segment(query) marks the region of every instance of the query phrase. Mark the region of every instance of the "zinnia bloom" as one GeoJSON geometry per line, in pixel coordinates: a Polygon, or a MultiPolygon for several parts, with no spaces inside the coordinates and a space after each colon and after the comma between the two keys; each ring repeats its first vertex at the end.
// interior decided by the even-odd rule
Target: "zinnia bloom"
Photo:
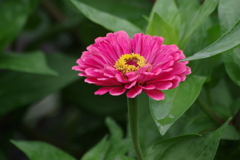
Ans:
{"type": "Polygon", "coordinates": [[[87,47],[87,51],[84,51],[81,57],[75,62],[79,65],[73,67],[72,70],[80,71],[79,76],[83,76],[86,77],[85,82],[96,85],[103,86],[94,93],[97,95],[102,95],[108,92],[113,96],[117,96],[126,92],[126,96],[133,99],[143,91],[150,97],[156,100],[164,100],[164,93],[160,90],[166,90],[174,88],[178,86],[180,82],[185,80],[187,75],[191,73],[190,67],[186,67],[187,61],[179,62],[177,61],[184,59],[185,57],[182,51],[175,45],[163,45],[164,38],[156,36],[145,35],[141,33],[135,34],[132,39],[128,35],[125,31],[119,31],[114,33],[109,33],[104,37],[95,38],[95,43],[87,47]]]}

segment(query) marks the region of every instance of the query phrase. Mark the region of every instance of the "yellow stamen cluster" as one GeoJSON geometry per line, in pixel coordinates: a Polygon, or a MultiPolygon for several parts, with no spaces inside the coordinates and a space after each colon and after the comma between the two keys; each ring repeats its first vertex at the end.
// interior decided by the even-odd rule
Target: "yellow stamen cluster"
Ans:
{"type": "Polygon", "coordinates": [[[126,73],[136,71],[140,68],[146,65],[146,61],[144,57],[139,54],[136,54],[132,53],[130,54],[125,54],[120,57],[116,62],[114,66],[116,69],[117,70],[121,71],[122,73],[126,73]]]}

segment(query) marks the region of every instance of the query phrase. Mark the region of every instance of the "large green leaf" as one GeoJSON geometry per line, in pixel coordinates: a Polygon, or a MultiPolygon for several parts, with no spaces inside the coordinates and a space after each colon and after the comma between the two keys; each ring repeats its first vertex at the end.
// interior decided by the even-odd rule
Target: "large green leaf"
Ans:
{"type": "Polygon", "coordinates": [[[174,30],[178,30],[180,25],[180,20],[179,11],[176,4],[174,0],[157,0],[154,4],[154,5],[151,12],[149,20],[152,21],[153,18],[155,13],[156,13],[163,19],[164,23],[165,21],[168,25],[173,26],[174,30]]]}
{"type": "Polygon", "coordinates": [[[178,38],[176,33],[173,27],[168,24],[156,13],[154,13],[153,19],[152,19],[147,28],[147,29],[146,33],[153,36],[162,36],[164,38],[164,42],[163,43],[168,45],[171,44],[178,44],[178,38]]]}
{"type": "Polygon", "coordinates": [[[185,47],[183,51],[184,51],[184,53],[188,58],[188,56],[192,56],[194,53],[198,52],[209,45],[209,39],[208,30],[211,28],[212,24],[211,24],[212,22],[210,18],[207,18],[197,30],[193,33],[185,47]]]}
{"type": "Polygon", "coordinates": [[[136,160],[134,158],[126,156],[115,156],[117,157],[113,157],[109,159],[106,160],[136,160]]]}
{"type": "Polygon", "coordinates": [[[99,24],[110,30],[115,31],[123,30],[127,32],[130,36],[132,36],[136,33],[139,33],[144,32],[136,26],[130,22],[126,20],[110,14],[94,8],[90,6],[85,4],[78,0],[71,0],[72,3],[88,18],[94,22],[99,24]]]}
{"type": "Polygon", "coordinates": [[[228,52],[224,53],[223,54],[223,58],[226,70],[229,76],[235,84],[236,83],[239,87],[240,85],[240,73],[239,75],[240,67],[240,53],[239,55],[240,51],[240,47],[238,47],[228,52]]]}
{"type": "Polygon", "coordinates": [[[149,14],[151,10],[152,4],[150,1],[142,0],[117,0],[79,0],[82,2],[87,5],[92,7],[98,10],[103,11],[117,17],[125,19],[131,22],[135,25],[140,27],[141,28],[146,28],[147,21],[143,18],[143,15],[147,15],[149,14]]]}
{"type": "Polygon", "coordinates": [[[201,59],[213,56],[231,49],[239,45],[240,43],[240,19],[233,27],[230,31],[225,34],[213,43],[207,47],[191,56],[183,60],[183,61],[187,61],[201,59]]]}
{"type": "Polygon", "coordinates": [[[19,141],[11,140],[11,142],[26,154],[30,160],[76,160],[76,159],[59,149],[53,146],[43,142],[33,141],[30,142],[26,141],[19,141]]]}
{"type": "Polygon", "coordinates": [[[5,71],[0,73],[0,82],[1,86],[0,95],[0,115],[5,114],[13,110],[33,102],[40,99],[49,94],[57,91],[64,87],[78,78],[77,73],[71,70],[71,66],[75,65],[76,58],[71,57],[59,54],[52,54],[47,56],[47,61],[50,67],[58,72],[58,76],[54,76],[34,74],[17,72],[9,71],[5,71]]]}
{"type": "Polygon", "coordinates": [[[39,0],[9,0],[2,3],[1,2],[0,9],[1,12],[0,17],[0,52],[1,54],[1,50],[14,40],[14,39],[18,34],[24,25],[30,12],[35,8],[39,1],[39,0]]]}
{"type": "Polygon", "coordinates": [[[25,54],[20,54],[12,53],[4,54],[0,55],[0,69],[5,69],[24,72],[30,73],[33,73],[49,75],[56,75],[58,74],[47,66],[44,54],[38,51],[34,52],[33,52],[25,54]]]}
{"type": "Polygon", "coordinates": [[[219,21],[221,28],[221,30],[222,34],[223,34],[230,30],[233,25],[239,20],[240,12],[239,8],[240,4],[240,1],[238,0],[220,0],[218,8],[219,21]]]}
{"type": "Polygon", "coordinates": [[[110,146],[110,144],[107,140],[107,136],[105,136],[100,142],[85,154],[81,159],[82,160],[105,160],[105,157],[108,150],[110,146]]]}
{"type": "MultiPolygon", "coordinates": [[[[238,6],[240,5],[240,1],[238,0],[227,0],[229,1],[220,0],[220,3],[218,8],[220,27],[221,25],[221,31],[223,35],[227,30],[229,30],[230,29],[232,25],[238,21],[240,16],[240,11],[238,6]]],[[[240,65],[239,60],[240,62],[240,56],[239,51],[240,53],[240,47],[238,47],[234,49],[225,53],[222,54],[226,70],[231,79],[238,85],[240,86],[240,75],[239,73],[240,69],[240,65]]],[[[240,35],[240,34],[238,35],[239,37],[240,35]]]]}
{"type": "Polygon", "coordinates": [[[165,91],[164,90],[165,98],[165,99],[161,101],[156,101],[152,99],[150,99],[150,107],[153,118],[161,134],[164,135],[169,128],[191,105],[194,102],[201,90],[202,86],[206,79],[206,77],[199,76],[193,75],[189,75],[191,76],[188,76],[186,81],[181,83],[177,88],[165,91]]]}
{"type": "MultiPolygon", "coordinates": [[[[200,6],[202,7],[196,7],[196,1],[195,0],[191,0],[192,2],[187,1],[189,0],[183,0],[184,4],[181,9],[181,21],[182,25],[180,35],[180,44],[179,44],[181,48],[184,48],[186,44],[190,37],[194,32],[205,20],[215,9],[219,1],[220,0],[208,0],[204,1],[203,5],[200,6]],[[193,12],[185,12],[186,9],[189,9],[193,12]],[[195,1],[195,3],[193,3],[194,1],[195,1]],[[194,8],[192,7],[193,5],[194,7],[194,8]],[[190,4],[192,5],[189,5],[190,4]]],[[[182,2],[180,1],[179,1],[181,5],[182,2]]]]}
{"type": "Polygon", "coordinates": [[[189,160],[212,160],[214,157],[218,147],[220,139],[224,130],[227,126],[229,119],[228,121],[215,131],[201,135],[187,135],[173,138],[165,140],[163,140],[154,144],[146,151],[145,158],[147,160],[182,160],[180,159],[189,160]]]}

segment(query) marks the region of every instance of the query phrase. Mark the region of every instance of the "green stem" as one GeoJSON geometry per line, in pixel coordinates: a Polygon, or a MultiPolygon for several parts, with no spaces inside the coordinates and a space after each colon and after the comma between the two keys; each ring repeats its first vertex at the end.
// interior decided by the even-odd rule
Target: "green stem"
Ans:
{"type": "Polygon", "coordinates": [[[197,98],[196,103],[197,101],[198,106],[210,117],[216,122],[219,124],[222,124],[223,122],[217,115],[213,113],[211,109],[208,108],[207,104],[205,104],[201,98],[197,98]]]}
{"type": "Polygon", "coordinates": [[[144,159],[140,146],[138,138],[138,125],[137,121],[138,113],[138,101],[137,97],[135,98],[128,98],[128,111],[129,117],[130,129],[131,135],[133,146],[137,156],[138,160],[144,160],[144,159]]]}

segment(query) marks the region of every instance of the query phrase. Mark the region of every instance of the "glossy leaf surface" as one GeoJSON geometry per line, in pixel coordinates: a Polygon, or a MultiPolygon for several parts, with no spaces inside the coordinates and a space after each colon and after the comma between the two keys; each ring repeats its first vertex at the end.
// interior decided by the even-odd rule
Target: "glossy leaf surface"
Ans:
{"type": "MultiPolygon", "coordinates": [[[[227,1],[221,0],[218,8],[220,25],[222,34],[223,34],[228,30],[230,29],[232,25],[238,21],[240,16],[240,11],[238,6],[240,5],[240,1],[236,0],[229,0],[227,1]]],[[[240,73],[239,75],[240,67],[240,47],[238,47],[234,49],[225,53],[222,54],[225,65],[226,70],[231,79],[238,85],[240,86],[240,73]]]]}
{"type": "MultiPolygon", "coordinates": [[[[199,7],[195,7],[197,6],[196,4],[197,2],[193,0],[194,1],[190,2],[187,0],[183,0],[183,5],[181,11],[181,16],[182,22],[181,20],[182,25],[180,35],[180,44],[179,44],[181,48],[184,48],[191,35],[196,31],[206,19],[215,9],[218,4],[219,0],[207,0],[199,7]],[[189,9],[193,12],[185,12],[183,11],[187,9],[189,9]],[[193,5],[194,7],[194,8],[192,7],[193,5]]],[[[180,3],[182,3],[181,1],[180,3]]]]}
{"type": "Polygon", "coordinates": [[[239,45],[240,43],[240,19],[233,27],[230,31],[225,34],[213,43],[207,47],[191,56],[183,60],[186,61],[201,59],[213,56],[231,49],[239,45]]]}
{"type": "Polygon", "coordinates": [[[205,77],[192,75],[188,76],[186,81],[182,82],[177,88],[165,91],[164,90],[165,98],[165,99],[161,101],[156,101],[152,99],[150,99],[150,105],[151,113],[156,124],[161,134],[164,135],[174,122],[188,109],[195,100],[200,92],[203,84],[206,79],[205,77]]]}
{"type": "Polygon", "coordinates": [[[159,159],[164,160],[171,160],[175,159],[178,160],[182,159],[187,160],[212,160],[214,157],[217,150],[218,144],[223,132],[227,125],[229,121],[228,119],[228,121],[215,131],[201,135],[189,135],[177,137],[161,141],[154,144],[146,151],[145,158],[147,160],[155,160],[159,159]]]}

